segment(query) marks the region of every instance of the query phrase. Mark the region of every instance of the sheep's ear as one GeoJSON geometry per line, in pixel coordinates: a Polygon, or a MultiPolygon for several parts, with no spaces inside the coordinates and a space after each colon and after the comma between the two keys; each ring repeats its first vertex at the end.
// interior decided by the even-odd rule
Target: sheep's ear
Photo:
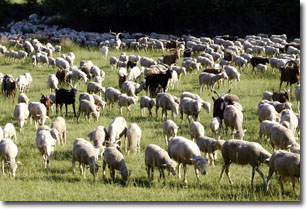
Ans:
{"type": "Polygon", "coordinates": [[[292,147],[292,144],[289,144],[286,148],[288,149],[292,147]]]}
{"type": "Polygon", "coordinates": [[[212,95],[212,99],[215,103],[215,99],[212,95]]]}
{"type": "Polygon", "coordinates": [[[46,118],[46,119],[50,119],[47,115],[46,118]]]}
{"type": "Polygon", "coordinates": [[[18,161],[15,163],[19,166],[21,166],[23,164],[19,161],[18,161]]]}
{"type": "Polygon", "coordinates": [[[247,129],[245,129],[244,128],[243,133],[247,132],[247,129]]]}
{"type": "Polygon", "coordinates": [[[270,159],[271,158],[267,158],[262,162],[265,163],[269,163],[270,159]]]}
{"type": "Polygon", "coordinates": [[[166,164],[162,164],[161,167],[166,167],[168,165],[166,164]]]}

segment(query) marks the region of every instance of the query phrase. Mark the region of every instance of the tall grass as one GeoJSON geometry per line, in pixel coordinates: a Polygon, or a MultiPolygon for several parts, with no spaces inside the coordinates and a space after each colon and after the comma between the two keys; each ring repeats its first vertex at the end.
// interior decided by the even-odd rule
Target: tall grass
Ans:
{"type": "MultiPolygon", "coordinates": [[[[147,145],[153,143],[166,148],[162,131],[163,122],[160,109],[158,118],[150,118],[146,111],[146,116],[141,117],[139,105],[132,106],[130,116],[124,108],[123,115],[128,123],[136,122],[142,128],[141,149],[141,154],[124,155],[127,166],[132,170],[132,174],[126,185],[122,182],[119,174],[116,175],[116,184],[111,182],[108,170],[107,177],[104,181],[100,169],[96,181],[93,183],[91,174],[87,171],[87,179],[82,179],[77,168],[76,176],[72,172],[71,155],[74,138],[81,137],[87,139],[87,134],[99,125],[108,127],[111,121],[120,114],[117,104],[112,112],[107,109],[102,111],[98,122],[93,122],[93,118],[89,124],[83,117],[78,124],[73,115],[72,107],[68,106],[68,117],[66,117],[67,131],[67,144],[63,146],[57,145],[53,157],[50,162],[50,170],[48,174],[44,169],[41,157],[36,147],[35,140],[35,129],[33,124],[26,124],[24,131],[17,133],[19,152],[17,158],[24,164],[17,169],[16,179],[11,179],[6,175],[0,175],[0,200],[5,201],[300,201],[300,185],[298,183],[294,192],[289,184],[285,184],[286,194],[282,196],[277,176],[273,176],[268,194],[264,191],[262,178],[256,173],[253,189],[250,184],[252,170],[251,166],[243,166],[232,164],[230,170],[234,185],[230,185],[225,175],[219,184],[218,180],[223,162],[221,153],[218,153],[218,160],[215,166],[207,166],[207,176],[201,176],[201,185],[197,184],[193,166],[188,166],[188,184],[186,185],[174,176],[167,176],[166,184],[158,180],[159,176],[156,169],[153,184],[148,181],[144,163],[144,152],[147,145]]],[[[241,75],[241,81],[233,85],[232,93],[238,95],[245,111],[243,127],[248,130],[244,139],[250,141],[257,141],[269,151],[273,151],[265,139],[259,140],[258,135],[259,124],[257,110],[257,105],[262,96],[262,92],[273,88],[277,89],[279,85],[279,72],[272,74],[270,69],[263,75],[251,74],[251,67],[247,67],[241,75]]],[[[7,60],[0,56],[0,68],[2,73],[9,73],[16,77],[29,71],[34,79],[30,90],[27,94],[31,101],[39,101],[41,93],[49,94],[47,83],[49,74],[55,74],[56,69],[47,69],[47,67],[33,68],[29,57],[24,63],[7,60]]],[[[76,56],[75,64],[79,65],[80,60],[90,60],[107,73],[103,86],[118,88],[117,72],[109,68],[109,59],[103,59],[99,50],[91,48],[81,48],[68,42],[62,53],[73,50],[76,56]]],[[[173,95],[180,96],[183,91],[189,91],[199,94],[198,74],[187,73],[180,82],[178,86],[167,91],[173,95]]],[[[8,122],[12,122],[17,129],[18,125],[13,116],[13,111],[16,104],[0,95],[0,123],[2,127],[8,122]]],[[[179,135],[189,138],[189,124],[187,120],[181,121],[179,115],[174,120],[179,127],[179,135]]],[[[202,110],[199,121],[205,126],[205,135],[212,136],[208,125],[212,117],[212,111],[209,115],[202,110]]],[[[161,56],[161,52],[136,52],[128,51],[127,55],[132,54],[151,57],[155,59],[161,56]]],[[[201,96],[204,100],[209,101],[213,106],[212,96],[207,89],[201,96]]],[[[53,111],[46,125],[50,125],[57,115],[53,111]]],[[[268,173],[268,168],[265,164],[260,167],[266,177],[268,173]]],[[[111,50],[108,57],[113,56],[119,57],[121,53],[111,50]]],[[[86,84],[76,86],[80,92],[86,91],[86,84]]],[[[219,92],[228,92],[228,85],[220,87],[219,92]]],[[[296,103],[293,94],[291,101],[296,111],[296,103]]],[[[141,91],[139,98],[146,94],[141,91]]],[[[228,140],[230,135],[221,137],[228,140]]],[[[59,57],[60,53],[53,56],[59,57]]],[[[102,165],[102,159],[98,163],[102,165]]]]}

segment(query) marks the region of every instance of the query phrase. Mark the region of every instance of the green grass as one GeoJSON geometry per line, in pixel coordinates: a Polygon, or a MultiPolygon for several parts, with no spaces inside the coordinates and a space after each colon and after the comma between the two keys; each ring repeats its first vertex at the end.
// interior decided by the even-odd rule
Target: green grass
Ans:
{"type": "MultiPolygon", "coordinates": [[[[225,175],[219,184],[218,180],[222,165],[221,153],[218,154],[218,160],[215,166],[207,166],[207,176],[201,176],[201,185],[197,184],[193,166],[188,166],[188,184],[186,185],[174,176],[167,176],[166,184],[158,181],[159,173],[155,170],[154,183],[149,183],[145,169],[144,160],[144,152],[147,145],[151,143],[157,144],[166,149],[162,132],[163,120],[149,117],[146,110],[146,117],[141,117],[139,105],[133,106],[131,116],[128,115],[125,108],[123,112],[128,123],[136,122],[142,128],[141,153],[124,156],[128,168],[132,170],[132,174],[126,185],[121,182],[120,174],[116,173],[116,184],[111,182],[108,169],[106,180],[102,179],[101,167],[97,177],[97,181],[93,183],[91,174],[87,170],[87,180],[81,178],[78,168],[75,176],[72,172],[71,155],[74,138],[81,137],[87,139],[87,134],[99,125],[108,127],[111,121],[120,114],[117,104],[111,113],[106,109],[102,111],[98,122],[93,122],[93,118],[89,124],[83,117],[78,124],[73,116],[72,106],[68,107],[68,117],[66,117],[67,131],[67,144],[64,146],[56,145],[54,157],[50,162],[50,170],[48,174],[44,169],[41,158],[35,143],[35,126],[27,123],[23,132],[17,132],[19,153],[17,157],[24,164],[17,169],[15,180],[1,174],[0,179],[0,200],[5,201],[300,201],[300,187],[297,183],[295,192],[289,183],[285,184],[286,193],[282,196],[277,176],[273,176],[268,194],[263,190],[263,181],[257,172],[255,176],[254,189],[250,186],[252,166],[240,166],[232,163],[230,171],[234,185],[230,185],[225,175]]],[[[257,104],[261,100],[263,91],[279,88],[279,73],[271,74],[271,67],[263,76],[252,74],[250,65],[241,75],[241,81],[233,85],[232,93],[238,95],[245,111],[243,126],[248,130],[244,139],[250,141],[256,141],[262,144],[271,153],[272,149],[267,143],[265,139],[259,140],[258,135],[259,124],[257,112],[257,104]]],[[[47,83],[49,74],[55,73],[57,69],[33,68],[29,58],[23,63],[6,60],[1,55],[0,60],[0,72],[13,74],[14,78],[29,71],[34,79],[30,90],[27,94],[31,101],[39,101],[41,93],[49,94],[47,83]]],[[[108,60],[102,60],[100,51],[96,48],[82,48],[68,44],[63,53],[73,50],[76,56],[75,65],[79,65],[80,60],[90,60],[107,73],[103,86],[118,88],[117,72],[110,69],[108,60]]],[[[171,89],[167,92],[179,97],[184,90],[199,94],[198,75],[188,73],[175,89],[171,89]]],[[[0,95],[0,126],[4,126],[8,122],[12,122],[17,128],[17,123],[13,116],[13,111],[16,104],[0,95]]],[[[179,114],[174,121],[180,126],[178,135],[189,138],[189,124],[187,120],[181,122],[179,114]]],[[[208,125],[212,117],[212,111],[209,115],[203,110],[200,116],[200,122],[204,125],[206,135],[212,136],[208,125]]],[[[151,57],[155,59],[161,56],[161,52],[136,52],[128,51],[128,55],[132,54],[151,57]]],[[[213,105],[212,97],[208,95],[209,91],[207,90],[200,96],[213,105]]],[[[262,173],[267,177],[268,169],[267,165],[261,165],[262,173]]],[[[112,50],[107,57],[114,56],[119,57],[120,53],[112,50]]],[[[51,120],[45,124],[49,126],[56,116],[53,111],[50,116],[51,120]]],[[[293,92],[291,101],[296,112],[296,104],[293,92]]],[[[84,84],[77,87],[81,92],[87,90],[84,84]]],[[[217,91],[226,92],[229,86],[225,85],[217,91]]],[[[230,136],[223,136],[222,139],[229,139],[230,136]]],[[[142,92],[139,98],[146,93],[142,92]]],[[[60,53],[53,56],[59,57],[60,53]]],[[[98,163],[102,165],[102,159],[98,163]]]]}

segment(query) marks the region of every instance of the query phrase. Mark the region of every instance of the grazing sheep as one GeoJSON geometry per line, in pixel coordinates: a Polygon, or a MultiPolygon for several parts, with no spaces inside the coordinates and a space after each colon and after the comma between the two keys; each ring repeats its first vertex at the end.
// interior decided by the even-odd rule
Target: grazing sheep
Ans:
{"type": "Polygon", "coordinates": [[[196,143],[198,146],[200,150],[200,151],[205,153],[205,157],[206,159],[209,154],[210,164],[210,165],[214,165],[214,163],[217,159],[217,155],[216,150],[221,150],[221,148],[225,141],[223,140],[217,140],[213,138],[205,136],[201,136],[197,138],[196,143]]]}
{"type": "Polygon", "coordinates": [[[230,79],[229,78],[227,74],[228,73],[223,72],[218,74],[214,74],[210,73],[202,72],[199,76],[200,91],[200,95],[203,90],[204,86],[207,85],[208,89],[210,89],[211,92],[214,91],[214,87],[217,82],[222,79],[226,80],[230,79]]]}
{"type": "Polygon", "coordinates": [[[13,124],[11,123],[7,123],[3,128],[3,134],[4,138],[10,138],[14,137],[14,141],[17,142],[17,137],[15,128],[13,124]]]}
{"type": "Polygon", "coordinates": [[[26,123],[29,116],[29,112],[28,107],[26,103],[20,103],[16,105],[14,111],[14,116],[17,121],[18,121],[19,129],[21,131],[22,131],[25,123],[26,123]]]}
{"type": "Polygon", "coordinates": [[[140,153],[140,141],[142,133],[142,132],[139,126],[135,123],[131,123],[128,127],[127,130],[127,134],[128,146],[129,148],[127,152],[127,145],[125,140],[125,150],[128,155],[130,151],[138,151],[136,152],[140,153]]]}
{"type": "Polygon", "coordinates": [[[97,170],[98,172],[99,165],[96,163],[97,159],[97,154],[95,150],[95,149],[91,143],[81,138],[76,138],[73,145],[72,158],[72,162],[73,172],[75,175],[75,162],[78,161],[79,163],[80,172],[84,179],[86,179],[86,165],[90,166],[90,171],[93,176],[93,180],[95,181],[97,170]]]}
{"type": "Polygon", "coordinates": [[[119,101],[119,97],[121,94],[122,93],[118,90],[112,87],[108,87],[105,91],[105,100],[110,107],[110,111],[113,108],[114,104],[114,103],[119,101]]]}
{"type": "Polygon", "coordinates": [[[210,124],[209,125],[211,130],[214,135],[214,136],[216,139],[218,135],[218,139],[220,139],[220,131],[222,127],[221,128],[222,123],[220,118],[218,117],[214,117],[210,122],[210,124]]]}
{"type": "Polygon", "coordinates": [[[172,95],[165,93],[159,93],[156,97],[156,118],[158,115],[158,111],[159,107],[162,107],[162,119],[163,117],[164,112],[167,120],[167,110],[171,110],[172,112],[172,116],[179,114],[178,113],[178,108],[179,106],[177,102],[176,104],[174,97],[172,95]]]}
{"type": "Polygon", "coordinates": [[[211,104],[210,103],[205,101],[202,99],[201,98],[201,97],[196,94],[195,94],[188,92],[183,92],[181,95],[180,100],[181,100],[186,97],[188,97],[195,100],[200,100],[202,104],[202,107],[207,111],[205,112],[209,113],[211,108],[211,104]]]}
{"type": "Polygon", "coordinates": [[[263,135],[267,137],[269,140],[270,134],[270,130],[274,125],[278,125],[279,123],[275,121],[265,120],[264,120],[260,123],[259,134],[259,139],[261,139],[263,135]]]}
{"type": "Polygon", "coordinates": [[[61,145],[66,144],[66,126],[65,119],[62,117],[58,116],[52,123],[51,126],[51,130],[52,132],[55,128],[57,130],[56,132],[58,133],[58,137],[56,138],[59,138],[60,142],[61,145]]]}
{"type": "Polygon", "coordinates": [[[51,74],[48,79],[48,85],[50,89],[50,94],[53,88],[55,90],[59,88],[58,87],[59,82],[58,79],[55,74],[51,74]]]}
{"type": "Polygon", "coordinates": [[[171,158],[178,162],[178,174],[179,180],[181,177],[180,172],[180,168],[181,164],[183,164],[184,172],[184,183],[187,184],[187,169],[186,165],[194,165],[196,175],[198,183],[200,183],[199,172],[200,170],[202,175],[206,175],[206,171],[205,167],[207,160],[201,156],[200,150],[196,143],[186,138],[179,136],[170,139],[168,145],[168,153],[171,158]]]}
{"type": "Polygon", "coordinates": [[[285,121],[288,122],[289,126],[289,128],[293,133],[294,134],[295,134],[298,124],[298,120],[295,114],[292,109],[286,109],[281,112],[280,122],[281,124],[285,121]]]}
{"type": "Polygon", "coordinates": [[[195,71],[195,73],[199,72],[200,67],[201,69],[201,64],[192,60],[184,60],[182,63],[182,68],[183,68],[188,71],[188,70],[193,71],[195,71]]]}
{"type": "Polygon", "coordinates": [[[252,167],[252,172],[251,185],[253,188],[253,182],[255,173],[255,169],[259,173],[263,180],[265,189],[266,189],[266,184],[263,173],[259,168],[260,164],[264,163],[268,164],[269,160],[270,160],[271,154],[262,147],[259,143],[239,140],[226,140],[222,146],[221,150],[224,162],[220,176],[219,182],[223,176],[224,171],[228,177],[230,185],[234,184],[233,183],[230,177],[229,167],[232,162],[237,164],[244,165],[250,164],[252,167]]]}
{"type": "Polygon", "coordinates": [[[131,173],[131,170],[128,170],[126,165],[124,159],[123,155],[117,149],[113,147],[108,147],[105,151],[103,155],[103,166],[102,164],[103,170],[103,178],[105,178],[105,171],[107,164],[110,170],[110,175],[113,182],[115,182],[115,170],[121,171],[120,172],[123,181],[125,181],[126,182],[131,173]]]}
{"type": "Polygon", "coordinates": [[[128,111],[129,111],[129,114],[130,112],[131,114],[130,105],[138,103],[137,102],[137,98],[128,96],[125,94],[121,94],[119,97],[118,106],[119,104],[120,113],[122,116],[122,107],[125,106],[126,106],[128,111]]]}
{"type": "Polygon", "coordinates": [[[195,140],[199,138],[200,136],[204,136],[204,128],[202,124],[198,122],[195,121],[191,123],[190,126],[190,132],[191,140],[195,142],[195,140]]]}
{"type": "Polygon", "coordinates": [[[262,122],[264,120],[277,121],[279,115],[278,114],[278,113],[272,105],[266,103],[264,104],[259,105],[258,112],[259,117],[259,121],[262,122]]]}
{"type": "Polygon", "coordinates": [[[152,118],[152,114],[151,109],[154,107],[152,106],[156,106],[156,100],[153,98],[151,98],[147,96],[142,96],[140,100],[140,107],[142,117],[144,114],[144,108],[146,108],[147,106],[149,113],[149,114],[152,118]]]}
{"type": "Polygon", "coordinates": [[[163,177],[165,183],[165,177],[164,170],[165,168],[174,175],[176,175],[176,169],[177,163],[169,157],[168,152],[163,149],[157,145],[153,144],[149,144],[146,148],[145,153],[145,164],[147,171],[149,181],[153,181],[154,177],[154,167],[157,167],[160,173],[160,178],[163,177]]]}
{"type": "Polygon", "coordinates": [[[224,116],[223,116],[225,125],[226,127],[225,131],[227,136],[228,127],[232,128],[231,129],[231,135],[232,139],[234,139],[234,135],[237,134],[239,138],[240,139],[242,140],[246,131],[247,130],[243,130],[242,126],[243,120],[243,116],[242,112],[237,109],[234,105],[227,105],[225,108],[224,112],[224,116]]]}
{"type": "Polygon", "coordinates": [[[96,103],[95,102],[93,95],[86,92],[84,92],[80,94],[79,97],[79,102],[81,102],[83,100],[87,100],[92,103],[96,103]]]}
{"type": "Polygon", "coordinates": [[[16,145],[11,139],[5,138],[0,141],[0,156],[1,160],[2,168],[3,175],[5,175],[4,168],[5,162],[8,164],[9,168],[9,176],[14,178],[16,174],[16,172],[18,165],[21,165],[21,162],[19,161],[16,162],[16,157],[18,153],[18,149],[16,145]]]}
{"type": "Polygon", "coordinates": [[[186,97],[184,97],[184,98],[180,100],[180,108],[181,120],[183,120],[183,113],[185,113],[190,124],[190,120],[189,116],[191,115],[193,119],[194,120],[196,121],[197,120],[199,115],[201,111],[202,104],[200,100],[196,100],[186,97]]]}
{"type": "Polygon", "coordinates": [[[44,104],[43,104],[39,102],[31,102],[28,106],[29,114],[30,112],[29,118],[30,116],[30,123],[32,123],[31,119],[35,120],[34,121],[35,127],[37,130],[37,123],[41,124],[39,125],[44,125],[46,119],[50,119],[49,118],[47,115],[47,110],[44,104]]]}
{"type": "Polygon", "coordinates": [[[299,181],[300,175],[300,154],[294,153],[290,153],[285,151],[279,150],[281,151],[275,151],[272,155],[269,162],[269,173],[267,179],[267,184],[266,191],[268,191],[269,187],[270,180],[274,172],[279,175],[279,183],[281,187],[282,193],[286,192],[284,190],[283,183],[286,179],[287,177],[291,177],[292,179],[292,183],[293,191],[295,188],[295,179],[296,177],[299,181]]]}
{"type": "Polygon", "coordinates": [[[108,46],[102,46],[101,48],[102,56],[105,60],[106,59],[109,51],[108,46]]]}
{"type": "Polygon", "coordinates": [[[103,99],[99,96],[94,94],[91,95],[93,96],[95,105],[97,105],[98,109],[97,107],[98,112],[100,109],[104,109],[106,105],[106,102],[102,100],[103,99]]]}
{"type": "Polygon", "coordinates": [[[28,104],[29,100],[29,98],[25,95],[27,94],[21,93],[20,93],[18,97],[18,103],[23,103],[28,104]]]}
{"type": "Polygon", "coordinates": [[[166,120],[164,123],[163,127],[163,131],[165,138],[166,145],[168,145],[169,139],[172,137],[176,137],[177,135],[178,127],[175,123],[174,121],[170,120],[166,120]]]}
{"type": "Polygon", "coordinates": [[[257,70],[261,73],[265,73],[267,70],[267,65],[261,64],[261,63],[256,66],[257,70]]]}
{"type": "Polygon", "coordinates": [[[105,88],[103,87],[99,84],[95,82],[89,82],[87,85],[87,92],[90,93],[99,93],[100,96],[102,92],[103,93],[105,92],[105,88]]]}
{"type": "Polygon", "coordinates": [[[42,156],[43,162],[45,167],[49,172],[49,159],[51,155],[54,152],[55,144],[56,146],[55,141],[50,132],[50,131],[45,130],[41,130],[41,131],[37,133],[36,140],[36,144],[38,149],[42,156]]]}
{"type": "Polygon", "coordinates": [[[127,133],[127,124],[126,120],[122,117],[116,117],[110,124],[108,129],[108,133],[109,139],[111,143],[115,143],[116,142],[124,135],[124,141],[126,141],[127,133]]]}
{"type": "Polygon", "coordinates": [[[90,141],[93,141],[94,147],[99,149],[99,156],[102,157],[102,155],[105,149],[104,142],[108,140],[108,134],[106,128],[103,126],[97,126],[97,128],[92,130],[87,136],[89,137],[90,141]]]}
{"type": "Polygon", "coordinates": [[[144,83],[139,84],[131,81],[125,81],[122,85],[121,91],[123,92],[121,93],[125,93],[129,96],[136,97],[137,94],[141,92],[144,88],[144,83]]]}
{"type": "Polygon", "coordinates": [[[282,125],[278,124],[279,125],[274,125],[270,130],[270,143],[273,148],[274,151],[276,146],[277,147],[280,149],[291,149],[291,152],[293,147],[295,148],[299,146],[298,145],[296,142],[294,135],[290,129],[282,125]]]}
{"type": "Polygon", "coordinates": [[[92,115],[95,121],[98,121],[100,113],[97,111],[96,106],[95,104],[87,100],[81,100],[78,111],[77,117],[77,121],[79,121],[80,114],[84,114],[86,119],[86,120],[90,121],[90,115],[92,115]]]}
{"type": "Polygon", "coordinates": [[[235,80],[235,78],[238,83],[240,80],[240,74],[235,67],[231,66],[224,66],[223,69],[225,70],[229,80],[229,90],[232,86],[232,80],[235,80]]]}
{"type": "Polygon", "coordinates": [[[119,61],[116,57],[112,56],[111,56],[109,60],[110,66],[111,64],[111,69],[115,69],[118,62],[119,61]]]}
{"type": "Polygon", "coordinates": [[[273,101],[273,97],[272,99],[273,93],[268,91],[264,91],[262,95],[262,100],[263,100],[273,101]]]}

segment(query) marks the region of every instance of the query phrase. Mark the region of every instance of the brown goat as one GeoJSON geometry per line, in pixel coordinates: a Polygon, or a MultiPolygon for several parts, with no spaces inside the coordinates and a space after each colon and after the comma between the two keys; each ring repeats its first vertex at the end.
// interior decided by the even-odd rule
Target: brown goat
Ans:
{"type": "Polygon", "coordinates": [[[91,79],[92,75],[90,72],[90,68],[89,70],[88,66],[82,66],[81,69],[81,71],[85,73],[86,74],[88,79],[91,79]]]}
{"type": "Polygon", "coordinates": [[[290,99],[290,92],[289,92],[285,90],[284,89],[285,93],[284,93],[277,91],[276,92],[273,88],[273,95],[272,97],[273,101],[279,101],[281,103],[288,102],[290,99]]]}
{"type": "Polygon", "coordinates": [[[11,97],[13,101],[14,102],[16,94],[17,88],[17,83],[13,78],[11,75],[6,74],[3,78],[2,83],[1,90],[3,94],[4,92],[5,97],[11,98],[9,97],[11,97]]]}
{"type": "Polygon", "coordinates": [[[206,69],[202,71],[205,72],[214,74],[218,74],[226,71],[222,68],[218,69],[214,68],[208,68],[210,69],[206,69]]]}
{"type": "Polygon", "coordinates": [[[47,112],[47,116],[49,116],[49,112],[51,105],[51,101],[49,97],[44,95],[45,94],[41,94],[41,97],[40,102],[45,105],[47,112]]]}
{"type": "Polygon", "coordinates": [[[120,76],[119,79],[119,86],[121,90],[122,88],[122,84],[126,81],[128,81],[128,75],[123,75],[125,76],[120,76]]]}
{"type": "Polygon", "coordinates": [[[177,63],[177,62],[180,58],[180,52],[177,48],[174,52],[174,54],[168,55],[163,55],[163,63],[169,65],[170,67],[172,63],[173,64],[177,63]]]}
{"type": "Polygon", "coordinates": [[[297,62],[293,61],[289,61],[284,68],[284,66],[280,68],[281,73],[280,82],[280,86],[279,91],[281,90],[281,86],[283,82],[287,82],[287,87],[289,84],[291,89],[292,84],[296,83],[299,84],[300,82],[300,66],[295,63],[297,62]]]}
{"type": "Polygon", "coordinates": [[[68,72],[67,70],[58,69],[56,73],[56,78],[57,76],[60,86],[63,82],[64,86],[66,83],[66,79],[68,72]]]}

